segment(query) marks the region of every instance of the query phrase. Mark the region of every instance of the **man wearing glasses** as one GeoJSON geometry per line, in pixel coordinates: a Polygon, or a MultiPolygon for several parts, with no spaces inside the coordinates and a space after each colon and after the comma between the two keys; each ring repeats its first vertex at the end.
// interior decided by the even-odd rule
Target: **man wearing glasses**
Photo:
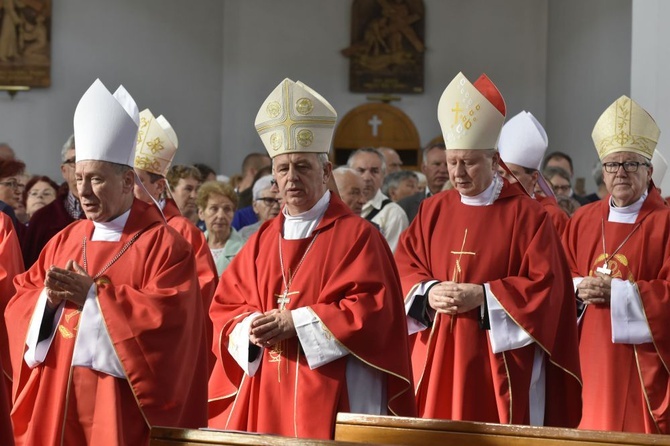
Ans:
{"type": "Polygon", "coordinates": [[[563,234],[563,242],[572,272],[578,306],[582,308],[580,323],[580,356],[583,381],[583,414],[579,427],[585,429],[670,434],[670,412],[666,409],[670,393],[670,327],[667,322],[669,312],[667,303],[670,298],[670,212],[651,180],[653,169],[651,161],[661,131],[650,115],[629,97],[622,96],[603,113],[595,125],[592,135],[603,169],[603,178],[609,195],[603,200],[584,206],[577,211],[563,234]]]}
{"type": "Polygon", "coordinates": [[[34,213],[24,237],[23,250],[23,259],[27,269],[37,260],[42,249],[51,238],[71,223],[84,217],[77,191],[75,177],[75,144],[74,135],[71,135],[65,143],[61,151],[61,158],[62,162],[60,168],[64,181],[59,190],[57,199],[34,213]]]}

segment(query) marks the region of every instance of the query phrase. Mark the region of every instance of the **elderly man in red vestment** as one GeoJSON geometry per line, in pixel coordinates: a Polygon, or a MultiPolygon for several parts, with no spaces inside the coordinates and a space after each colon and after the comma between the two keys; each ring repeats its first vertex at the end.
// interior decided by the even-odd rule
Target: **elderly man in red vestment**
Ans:
{"type": "MultiPolygon", "coordinates": [[[[0,315],[3,314],[8,301],[15,291],[13,281],[14,277],[24,271],[19,242],[11,218],[4,213],[0,213],[0,315]]],[[[0,370],[3,378],[0,383],[0,444],[10,446],[14,444],[10,419],[11,374],[8,341],[3,317],[0,326],[0,370]]]]}
{"type": "Polygon", "coordinates": [[[336,412],[416,415],[412,390],[410,362],[400,284],[390,251],[380,232],[368,222],[353,214],[339,198],[327,189],[332,168],[327,156],[337,115],[331,105],[316,92],[304,84],[284,79],[261,106],[256,119],[256,128],[273,161],[273,170],[285,205],[280,215],[264,224],[250,239],[223,274],[210,310],[214,326],[214,347],[217,363],[210,381],[210,427],[272,433],[295,437],[333,438],[336,412]]]}
{"type": "Polygon", "coordinates": [[[522,111],[504,125],[501,131],[498,148],[501,158],[510,172],[499,166],[498,173],[511,183],[518,182],[529,195],[539,201],[549,215],[559,235],[563,232],[569,219],[567,214],[559,207],[552,189],[539,171],[543,157],[548,146],[548,139],[544,128],[530,112],[522,111]],[[542,190],[542,195],[534,193],[537,185],[542,190]]]}
{"type": "Polygon", "coordinates": [[[499,155],[495,148],[505,115],[505,104],[494,84],[484,75],[473,84],[460,72],[444,91],[438,106],[438,116],[445,140],[449,173],[454,189],[440,193],[423,201],[417,216],[402,238],[395,256],[406,298],[417,403],[420,417],[536,425],[575,426],[580,414],[580,384],[577,344],[576,311],[567,263],[557,234],[547,213],[517,183],[511,184],[497,174],[499,155]]]}
{"type": "Polygon", "coordinates": [[[16,292],[5,312],[14,380],[12,417],[15,439],[18,445],[102,444],[107,445],[148,445],[150,425],[197,427],[206,425],[206,386],[207,372],[205,331],[192,249],[186,241],[164,222],[157,208],[135,199],[133,195],[134,174],[132,167],[139,115],[134,101],[122,86],[112,95],[97,79],[78,102],[74,117],[77,188],[87,219],[70,225],[47,244],[34,266],[15,280],[16,292]]]}
{"type": "Polygon", "coordinates": [[[183,216],[174,200],[169,197],[166,176],[178,148],[178,139],[175,131],[163,115],[155,117],[148,108],[140,112],[140,123],[134,161],[134,167],[138,179],[133,190],[136,198],[150,204],[156,204],[161,210],[169,226],[173,228],[190,243],[194,251],[202,301],[208,342],[212,342],[211,321],[208,316],[209,307],[218,282],[218,276],[215,264],[203,232],[198,229],[189,219],[183,216]]]}
{"type": "Polygon", "coordinates": [[[563,242],[572,272],[577,300],[586,305],[580,319],[580,355],[584,382],[583,395],[583,414],[579,428],[589,429],[670,434],[670,371],[670,326],[668,322],[670,293],[670,212],[651,180],[653,169],[651,161],[661,131],[650,115],[629,97],[622,96],[606,109],[595,125],[592,137],[603,166],[603,178],[609,194],[604,200],[581,207],[571,219],[563,235],[563,242]]]}

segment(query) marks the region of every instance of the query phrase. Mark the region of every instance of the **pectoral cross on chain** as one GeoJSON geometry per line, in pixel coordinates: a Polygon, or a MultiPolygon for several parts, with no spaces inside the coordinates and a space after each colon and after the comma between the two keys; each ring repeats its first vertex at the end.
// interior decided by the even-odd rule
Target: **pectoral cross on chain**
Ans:
{"type": "Polygon", "coordinates": [[[608,263],[607,258],[602,266],[596,268],[596,272],[601,273],[606,275],[610,275],[612,272],[612,270],[608,268],[608,263]]]}
{"type": "Polygon", "coordinates": [[[279,304],[279,310],[282,311],[286,308],[286,304],[288,304],[291,300],[289,297],[290,295],[299,294],[299,291],[290,292],[286,288],[282,294],[275,294],[275,297],[277,297],[277,304],[279,304]]]}

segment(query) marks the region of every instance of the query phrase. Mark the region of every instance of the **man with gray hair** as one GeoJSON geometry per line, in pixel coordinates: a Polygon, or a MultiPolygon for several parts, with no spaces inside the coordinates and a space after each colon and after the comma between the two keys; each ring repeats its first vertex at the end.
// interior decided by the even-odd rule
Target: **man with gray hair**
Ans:
{"type": "Polygon", "coordinates": [[[396,249],[400,235],[409,225],[407,216],[401,207],[381,192],[381,187],[385,173],[385,161],[383,155],[377,150],[373,148],[363,148],[355,151],[348,157],[347,166],[359,172],[364,182],[364,195],[367,201],[363,208],[361,216],[372,222],[377,224],[380,228],[392,251],[396,249]]]}
{"type": "Polygon", "coordinates": [[[386,175],[381,188],[383,194],[389,197],[394,203],[404,198],[415,194],[418,190],[418,178],[415,172],[411,171],[398,171],[386,175]]]}
{"type": "Polygon", "coordinates": [[[350,168],[343,166],[341,166],[333,171],[333,176],[342,201],[351,209],[354,214],[360,216],[362,211],[363,206],[366,202],[363,192],[364,184],[363,180],[358,172],[350,168]]]}
{"type": "Polygon", "coordinates": [[[22,248],[25,267],[29,268],[37,259],[42,249],[52,237],[74,221],[85,217],[80,204],[75,179],[75,137],[71,134],[61,149],[61,162],[60,169],[64,182],[59,189],[57,199],[35,212],[31,219],[26,232],[22,248]]]}

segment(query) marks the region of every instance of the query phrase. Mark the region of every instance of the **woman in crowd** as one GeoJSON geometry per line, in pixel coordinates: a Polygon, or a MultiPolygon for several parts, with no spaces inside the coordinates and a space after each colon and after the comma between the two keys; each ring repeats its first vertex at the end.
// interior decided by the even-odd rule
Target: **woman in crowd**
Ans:
{"type": "Polygon", "coordinates": [[[203,184],[198,191],[197,202],[199,218],[205,222],[205,236],[215,262],[219,277],[244,244],[244,240],[231,225],[238,201],[237,195],[232,187],[219,181],[210,181],[203,184]]]}
{"type": "Polygon", "coordinates": [[[26,184],[23,194],[23,200],[28,218],[32,218],[32,215],[38,210],[54,201],[57,195],[59,187],[54,181],[47,176],[33,176],[26,184]]]}

